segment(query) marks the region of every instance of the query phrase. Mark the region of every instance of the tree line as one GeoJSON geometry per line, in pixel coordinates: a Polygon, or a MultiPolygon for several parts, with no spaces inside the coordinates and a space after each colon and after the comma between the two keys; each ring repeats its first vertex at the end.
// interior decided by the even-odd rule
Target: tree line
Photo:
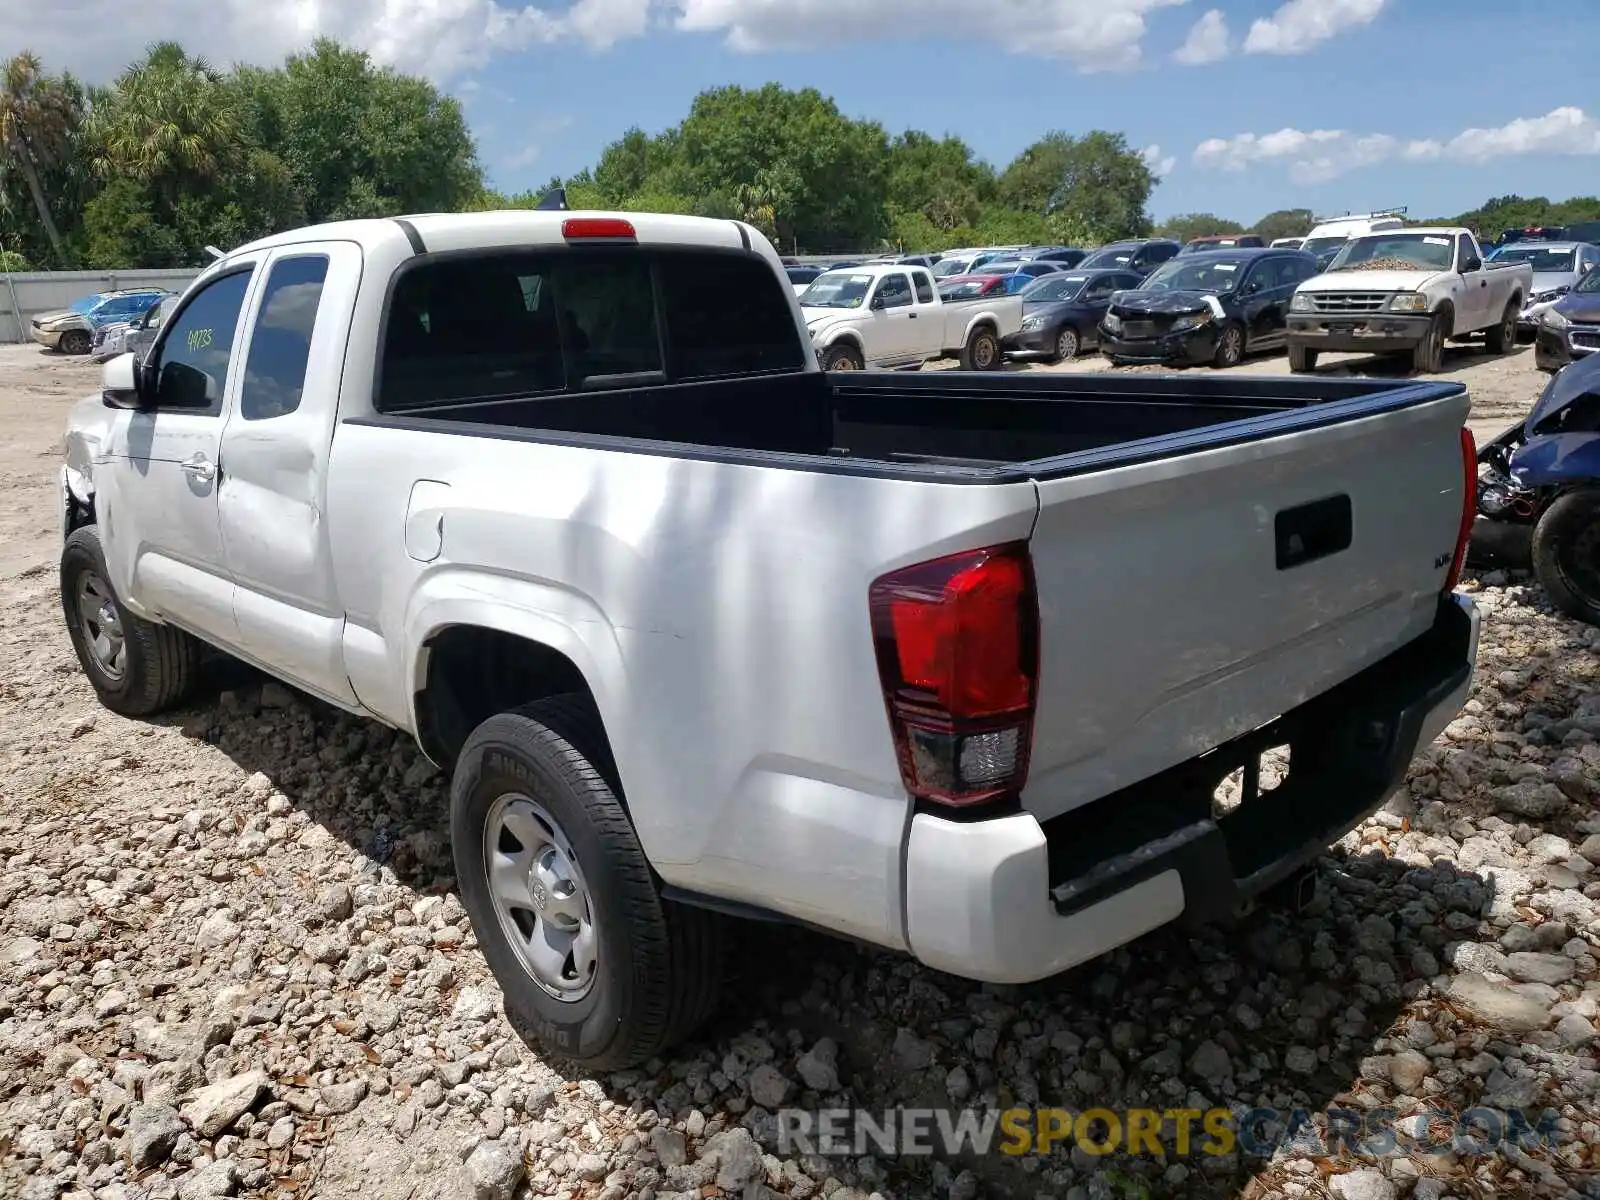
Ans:
{"type": "MultiPolygon", "coordinates": [[[[1279,210],[1249,226],[1205,212],[1153,223],[1147,206],[1158,177],[1121,133],[1049,131],[1000,169],[979,158],[962,139],[910,130],[892,135],[879,123],[851,118],[816,89],[720,87],[700,93],[681,123],[655,135],[634,127],[606,147],[593,167],[535,190],[510,196],[489,188],[461,107],[429,82],[375,65],[366,54],[323,39],[279,66],[218,69],[172,42],[157,43],[106,87],[88,87],[67,74],[49,75],[35,55],[17,54],[0,75],[0,270],[199,266],[209,245],[225,248],[296,225],[355,217],[532,206],[549,186],[565,186],[571,206],[740,218],[760,227],[785,251],[929,250],[964,244],[1021,243],[1097,244],[1120,237],[1255,232],[1270,238],[1305,234],[1313,220],[1309,209],[1279,210]]],[[[1448,221],[1484,229],[1600,218],[1600,200],[1500,197],[1448,221]]]]}

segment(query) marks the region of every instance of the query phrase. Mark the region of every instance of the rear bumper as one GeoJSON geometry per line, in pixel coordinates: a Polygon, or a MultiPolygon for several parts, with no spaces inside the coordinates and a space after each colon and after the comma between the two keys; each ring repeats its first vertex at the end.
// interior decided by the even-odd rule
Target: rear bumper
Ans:
{"type": "Polygon", "coordinates": [[[1167,772],[1044,823],[1027,813],[965,823],[919,812],[912,821],[905,870],[906,933],[913,955],[931,967],[965,977],[998,983],[1023,983],[1052,976],[1179,918],[1200,923],[1230,916],[1247,900],[1292,875],[1378,808],[1402,781],[1415,752],[1435,739],[1467,699],[1477,651],[1480,615],[1470,599],[1455,594],[1442,599],[1435,624],[1426,635],[1268,726],[1167,772]],[[1291,772],[1275,790],[1247,798],[1225,817],[1212,816],[1211,795],[1218,782],[1272,746],[1290,745],[1291,772]]]}
{"type": "Polygon", "coordinates": [[[1346,315],[1308,314],[1291,315],[1288,319],[1286,335],[1289,346],[1317,351],[1370,353],[1397,352],[1411,350],[1423,341],[1430,330],[1432,314],[1405,314],[1375,313],[1346,315]]]}

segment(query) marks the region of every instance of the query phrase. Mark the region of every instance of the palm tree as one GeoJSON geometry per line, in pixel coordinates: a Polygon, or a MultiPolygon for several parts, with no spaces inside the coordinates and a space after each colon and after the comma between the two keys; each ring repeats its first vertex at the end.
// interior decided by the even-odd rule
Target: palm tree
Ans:
{"type": "Polygon", "coordinates": [[[54,80],[44,77],[39,57],[25,50],[7,62],[0,84],[0,146],[9,162],[14,163],[22,174],[55,257],[64,266],[68,261],[62,237],[51,213],[40,177],[41,170],[54,164],[64,155],[81,114],[71,93],[54,80]]]}
{"type": "Polygon", "coordinates": [[[175,189],[180,180],[215,177],[237,148],[240,123],[237,102],[221,74],[202,58],[189,56],[177,43],[163,42],[150,46],[143,61],[131,65],[117,80],[111,92],[110,103],[96,110],[95,133],[102,148],[97,165],[104,175],[125,175],[141,181],[163,183],[175,189]]]}

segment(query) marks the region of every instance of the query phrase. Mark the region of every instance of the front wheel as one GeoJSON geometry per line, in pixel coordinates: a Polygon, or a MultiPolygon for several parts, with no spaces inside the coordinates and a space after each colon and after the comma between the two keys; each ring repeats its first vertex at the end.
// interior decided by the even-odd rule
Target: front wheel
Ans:
{"type": "Polygon", "coordinates": [[[88,332],[81,330],[69,330],[61,336],[59,343],[59,349],[64,354],[77,356],[87,354],[92,346],[92,339],[88,332]]]}
{"type": "Polygon", "coordinates": [[[721,921],[714,913],[665,901],[619,797],[614,768],[596,710],[586,697],[557,696],[488,719],[471,734],[458,757],[452,781],[451,836],[461,895],[510,1015],[553,1052],[593,1070],[621,1070],[655,1057],[693,1033],[713,1011],[721,983],[721,921]]]}
{"type": "Polygon", "coordinates": [[[1229,323],[1222,329],[1213,359],[1213,365],[1218,368],[1229,368],[1237,366],[1243,360],[1245,351],[1245,338],[1243,329],[1238,325],[1229,323]]]}
{"type": "Polygon", "coordinates": [[[194,689],[202,647],[193,637],[173,627],[149,622],[126,610],[114,592],[96,527],[88,524],[73,531],[65,541],[60,562],[60,592],[65,622],[77,659],[103,705],[124,716],[148,716],[181,703],[194,689]]]}
{"type": "Polygon", "coordinates": [[[828,348],[823,359],[823,368],[827,371],[860,371],[864,369],[864,361],[860,352],[847,343],[840,343],[828,348]]]}
{"type": "Polygon", "coordinates": [[[1486,343],[1488,351],[1493,354],[1507,354],[1515,347],[1517,339],[1517,325],[1518,309],[1514,301],[1508,301],[1498,324],[1486,332],[1486,343]]]}
{"type": "Polygon", "coordinates": [[[1533,534],[1532,553],[1534,572],[1555,607],[1567,615],[1590,624],[1600,625],[1600,488],[1589,487],[1566,493],[1555,500],[1539,519],[1533,534]]]}
{"type": "Polygon", "coordinates": [[[990,371],[999,369],[1002,364],[1001,350],[996,334],[985,326],[973,330],[961,352],[959,363],[961,369],[969,371],[990,371]]]}
{"type": "Polygon", "coordinates": [[[1060,362],[1073,360],[1079,353],[1081,348],[1080,336],[1075,327],[1067,326],[1058,333],[1055,344],[1054,360],[1060,362]]]}
{"type": "Polygon", "coordinates": [[[1317,351],[1301,346],[1290,345],[1287,349],[1288,364],[1291,373],[1306,373],[1313,372],[1316,366],[1318,355],[1317,351]]]}
{"type": "Polygon", "coordinates": [[[1443,352],[1445,337],[1444,324],[1442,314],[1435,314],[1430,321],[1428,329],[1421,340],[1411,352],[1411,368],[1415,374],[1434,374],[1442,370],[1443,352]]]}

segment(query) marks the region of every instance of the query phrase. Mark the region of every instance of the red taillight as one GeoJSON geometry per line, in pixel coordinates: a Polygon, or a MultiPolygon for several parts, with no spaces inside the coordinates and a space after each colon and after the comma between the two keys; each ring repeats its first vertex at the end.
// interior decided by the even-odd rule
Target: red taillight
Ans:
{"type": "Polygon", "coordinates": [[[1446,591],[1454,590],[1460,580],[1476,514],[1477,470],[1477,457],[1475,439],[1470,429],[1463,427],[1460,433],[1460,445],[1463,462],[1464,481],[1463,488],[1462,509],[1457,541],[1445,587],[1446,591]]]}
{"type": "Polygon", "coordinates": [[[887,574],[872,584],[869,600],[879,671],[905,786],[914,796],[951,805],[969,805],[1021,790],[1027,774],[1038,673],[1038,609],[1031,561],[1025,543],[1016,543],[936,559],[887,574]]]}
{"type": "Polygon", "coordinates": [[[581,217],[564,220],[561,233],[566,240],[596,239],[636,239],[636,232],[631,222],[625,219],[608,217],[581,217]]]}

